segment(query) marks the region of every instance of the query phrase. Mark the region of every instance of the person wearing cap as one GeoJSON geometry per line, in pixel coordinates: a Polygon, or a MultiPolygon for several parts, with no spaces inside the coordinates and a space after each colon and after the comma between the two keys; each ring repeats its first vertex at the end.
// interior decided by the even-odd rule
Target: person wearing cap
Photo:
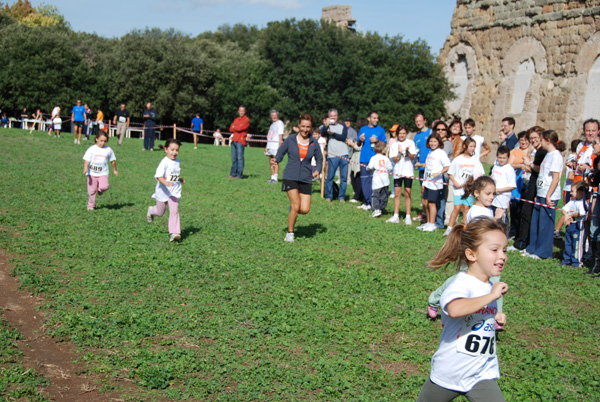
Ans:
{"type": "Polygon", "coordinates": [[[267,183],[272,184],[278,184],[278,178],[279,166],[276,160],[277,151],[283,142],[284,124],[279,118],[279,112],[273,108],[270,113],[270,117],[272,121],[267,136],[267,142],[265,150],[265,155],[268,157],[269,161],[271,176],[267,183]]]}
{"type": "Polygon", "coordinates": [[[333,197],[333,183],[336,171],[339,169],[340,173],[340,184],[338,197],[340,202],[344,204],[347,184],[347,180],[349,159],[349,150],[346,141],[348,134],[348,129],[345,125],[338,121],[338,110],[331,108],[328,113],[328,119],[324,119],[324,123],[321,129],[321,135],[328,139],[327,148],[327,157],[328,167],[327,176],[325,184],[325,196],[327,201],[331,202],[333,197]]]}

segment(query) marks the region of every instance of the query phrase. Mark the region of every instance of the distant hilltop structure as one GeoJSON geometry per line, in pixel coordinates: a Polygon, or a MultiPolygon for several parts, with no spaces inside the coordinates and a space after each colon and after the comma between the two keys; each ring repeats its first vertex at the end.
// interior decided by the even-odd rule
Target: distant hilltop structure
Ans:
{"type": "Polygon", "coordinates": [[[343,27],[351,30],[355,30],[354,24],[356,23],[356,19],[352,18],[352,14],[351,13],[352,9],[352,5],[334,5],[332,6],[324,7],[322,10],[322,14],[321,19],[328,21],[333,22],[339,27],[343,27]]]}
{"type": "Polygon", "coordinates": [[[445,70],[450,83],[455,85],[456,99],[447,104],[447,112],[464,118],[471,117],[477,122],[478,132],[495,141],[504,116],[513,116],[516,120],[516,128],[518,132],[537,124],[547,129],[554,129],[567,144],[581,134],[581,123],[588,118],[600,119],[600,0],[457,0],[451,24],[451,33],[447,38],[438,60],[445,70]]]}

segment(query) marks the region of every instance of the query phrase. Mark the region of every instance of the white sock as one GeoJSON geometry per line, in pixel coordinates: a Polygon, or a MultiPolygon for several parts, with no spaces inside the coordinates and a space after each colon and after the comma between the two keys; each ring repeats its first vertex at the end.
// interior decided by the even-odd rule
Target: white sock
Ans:
{"type": "Polygon", "coordinates": [[[395,214],[392,216],[397,217],[399,218],[399,214],[395,214]]]}
{"type": "Polygon", "coordinates": [[[278,180],[278,174],[273,174],[271,177],[272,180],[278,180]]]}

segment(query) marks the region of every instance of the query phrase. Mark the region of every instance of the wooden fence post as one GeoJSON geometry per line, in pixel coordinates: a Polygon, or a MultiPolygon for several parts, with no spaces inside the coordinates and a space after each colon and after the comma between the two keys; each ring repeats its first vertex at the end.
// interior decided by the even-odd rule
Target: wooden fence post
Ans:
{"type": "Polygon", "coordinates": [[[177,128],[176,124],[173,124],[173,138],[176,139],[177,137],[177,128]]]}

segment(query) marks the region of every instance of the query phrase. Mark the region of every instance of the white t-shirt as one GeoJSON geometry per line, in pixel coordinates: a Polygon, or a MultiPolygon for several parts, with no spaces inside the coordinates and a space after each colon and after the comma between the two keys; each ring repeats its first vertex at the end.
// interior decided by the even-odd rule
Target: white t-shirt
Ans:
{"type": "Polygon", "coordinates": [[[560,186],[560,176],[562,172],[563,164],[563,159],[559,150],[555,150],[546,154],[540,167],[540,170],[537,182],[537,196],[540,197],[547,198],[547,194],[552,181],[553,172],[559,172],[559,183],[550,198],[552,200],[559,200],[561,191],[560,186]]]}
{"type": "Polygon", "coordinates": [[[575,222],[579,222],[586,218],[587,211],[585,210],[584,201],[583,199],[580,200],[572,199],[561,209],[566,214],[577,214],[580,216],[572,218],[575,222]]]}
{"type": "Polygon", "coordinates": [[[436,177],[432,177],[435,175],[440,173],[443,169],[445,167],[449,166],[450,164],[449,158],[444,150],[439,148],[429,152],[426,161],[425,173],[424,177],[426,180],[423,185],[431,190],[441,190],[443,187],[443,178],[441,174],[436,177]]]}
{"type": "Polygon", "coordinates": [[[272,123],[269,129],[267,136],[267,143],[266,148],[276,153],[279,147],[279,142],[281,137],[284,133],[284,123],[280,120],[276,120],[278,121],[272,123]]]}
{"type": "Polygon", "coordinates": [[[581,176],[584,172],[579,167],[579,165],[586,164],[592,166],[593,164],[592,158],[593,152],[593,145],[589,144],[586,140],[577,145],[576,153],[577,163],[577,167],[575,171],[575,175],[581,176]]]}
{"type": "MultiPolygon", "coordinates": [[[[448,174],[453,176],[454,179],[460,184],[465,184],[470,177],[476,179],[485,174],[484,169],[479,159],[472,156],[467,157],[464,153],[459,155],[451,162],[448,174]]],[[[453,184],[454,196],[460,196],[464,195],[464,188],[456,188],[453,184]]]]}
{"type": "Polygon", "coordinates": [[[399,156],[400,160],[394,164],[393,172],[394,174],[394,178],[398,178],[401,176],[410,178],[414,177],[414,166],[412,160],[408,157],[408,153],[416,156],[416,147],[414,141],[410,139],[405,139],[405,141],[395,141],[390,147],[389,155],[390,159],[399,156]]]}
{"type": "MultiPolygon", "coordinates": [[[[474,154],[474,156],[478,159],[480,159],[481,149],[482,145],[485,141],[484,137],[476,134],[471,137],[476,143],[476,148],[474,154]]],[[[465,135],[460,137],[463,141],[469,136],[465,135]]]]}
{"type": "Polygon", "coordinates": [[[369,163],[367,169],[373,171],[372,185],[372,189],[374,190],[385,187],[390,185],[389,176],[393,169],[392,163],[387,156],[380,154],[376,154],[371,158],[369,163]]]}
{"type": "Polygon", "coordinates": [[[481,216],[486,217],[493,218],[493,214],[491,209],[487,207],[477,206],[479,205],[473,205],[469,210],[467,214],[467,224],[468,224],[474,219],[481,216]]]}
{"type": "Polygon", "coordinates": [[[53,110],[51,114],[52,119],[56,118],[54,117],[59,117],[60,111],[61,110],[60,107],[56,106],[53,110]]]}
{"type": "Polygon", "coordinates": [[[566,163],[565,165],[565,173],[566,179],[563,187],[563,191],[571,191],[571,188],[573,183],[573,179],[569,179],[569,174],[572,172],[574,172],[574,170],[570,168],[566,163]]]}
{"type": "Polygon", "coordinates": [[[53,125],[53,129],[58,130],[60,131],[62,128],[62,120],[60,117],[56,117],[52,119],[53,125]]]}
{"type": "Polygon", "coordinates": [[[86,174],[94,177],[105,176],[109,175],[109,170],[108,163],[116,160],[115,154],[111,148],[107,146],[101,148],[96,145],[92,145],[94,146],[89,147],[83,157],[83,160],[89,162],[88,170],[86,174]]]}
{"type": "Polygon", "coordinates": [[[165,156],[161,161],[157,169],[154,177],[156,178],[163,177],[168,182],[173,183],[173,186],[166,186],[157,181],[155,192],[152,197],[161,202],[166,202],[170,197],[181,198],[181,182],[179,181],[180,177],[180,162],[178,159],[172,160],[165,156]]]}
{"type": "Polygon", "coordinates": [[[491,293],[492,286],[490,282],[483,282],[473,276],[463,272],[459,272],[453,281],[443,293],[440,300],[443,330],[438,348],[433,357],[430,377],[432,382],[444,388],[460,392],[469,392],[479,381],[496,379],[500,377],[498,360],[496,354],[495,325],[495,316],[497,312],[497,301],[492,302],[474,313],[463,317],[452,318],[448,316],[447,308],[449,303],[460,298],[477,298],[491,293]]]}
{"type": "MultiPolygon", "coordinates": [[[[509,187],[516,188],[516,175],[514,169],[510,164],[500,165],[496,163],[493,168],[491,177],[494,181],[497,189],[509,187]]],[[[496,195],[492,203],[493,206],[498,208],[507,209],[510,202],[512,190],[509,190],[496,195]]]]}

